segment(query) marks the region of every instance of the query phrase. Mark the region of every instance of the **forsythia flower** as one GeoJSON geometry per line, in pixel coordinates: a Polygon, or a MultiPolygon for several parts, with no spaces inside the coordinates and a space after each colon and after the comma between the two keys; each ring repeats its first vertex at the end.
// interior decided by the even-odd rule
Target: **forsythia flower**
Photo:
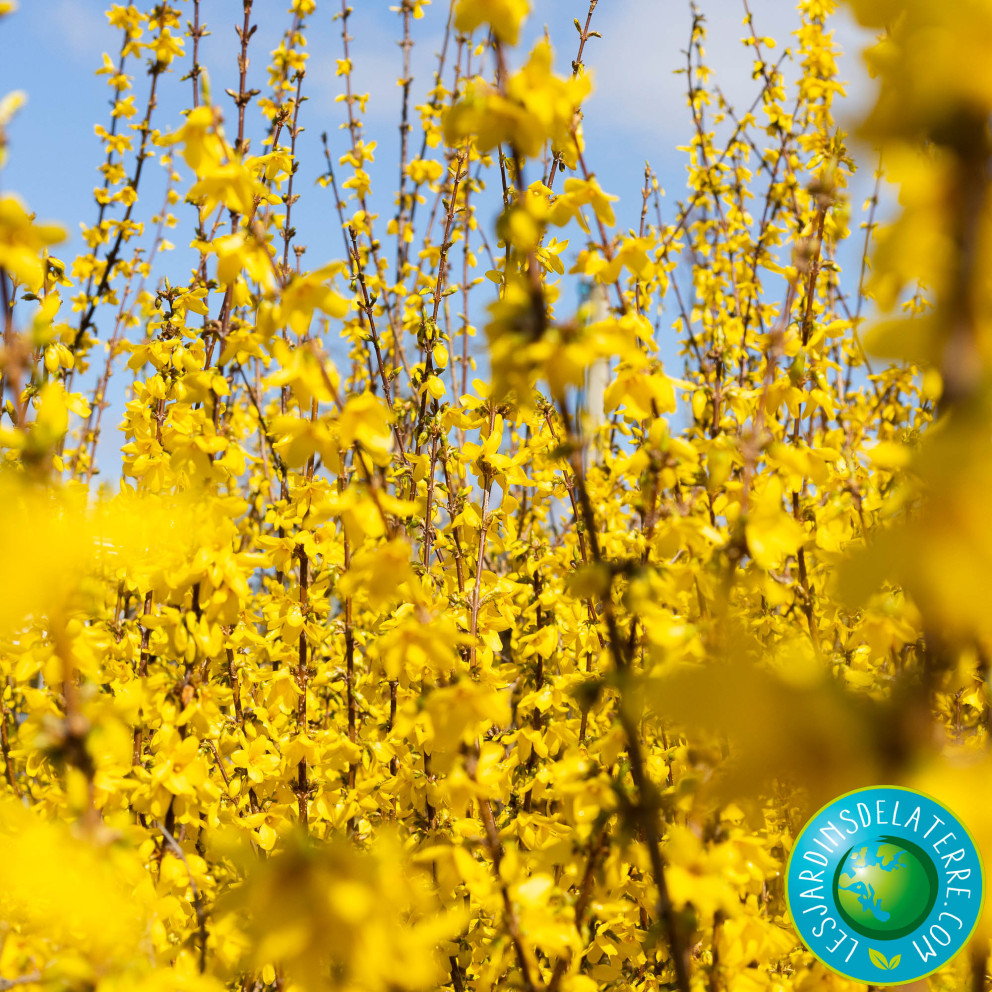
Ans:
{"type": "Polygon", "coordinates": [[[459,31],[471,32],[484,23],[489,24],[496,38],[508,45],[516,45],[522,23],[530,9],[529,0],[457,0],[454,13],[455,26],[459,31]]]}
{"type": "MultiPolygon", "coordinates": [[[[113,97],[96,127],[100,174],[71,259],[49,255],[63,229],[38,223],[12,192],[0,205],[0,988],[106,992],[493,992],[800,992],[848,988],[798,941],[782,878],[800,829],[817,805],[871,781],[913,786],[946,800],[987,850],[992,848],[989,570],[992,378],[992,77],[985,67],[992,15],[988,0],[851,0],[861,23],[886,33],[868,56],[878,90],[859,131],[882,147],[872,193],[843,129],[837,0],[797,0],[787,70],[753,12],[745,22],[749,100],[710,77],[704,10],[687,12],[684,64],[686,196],[668,200],[650,162],[638,190],[613,190],[607,167],[632,152],[606,106],[594,132],[616,148],[586,146],[581,120],[604,36],[624,28],[616,5],[589,3],[558,75],[548,32],[521,50],[528,0],[396,0],[396,45],[369,54],[357,4],[336,9],[334,38],[315,29],[315,1],[247,5],[231,32],[219,4],[110,4],[113,44],[97,63],[113,97]],[[368,70],[384,68],[394,53],[399,141],[384,141],[368,70]],[[431,81],[417,68],[420,40],[446,31],[453,36],[431,81]],[[329,85],[342,127],[326,124],[329,85]]],[[[990,968],[988,923],[933,978],[934,989],[982,988],[990,968]]],[[[13,154],[30,179],[32,146],[9,121],[25,102],[18,91],[0,102],[0,166],[13,154]]],[[[26,42],[14,17],[5,51],[26,42]]],[[[71,147],[61,167],[83,168],[71,147]]]]}
{"type": "Polygon", "coordinates": [[[40,290],[44,277],[44,265],[40,253],[47,247],[65,240],[64,230],[56,224],[36,224],[19,199],[14,194],[3,194],[0,198],[0,267],[15,279],[23,283],[33,292],[40,290]]]}

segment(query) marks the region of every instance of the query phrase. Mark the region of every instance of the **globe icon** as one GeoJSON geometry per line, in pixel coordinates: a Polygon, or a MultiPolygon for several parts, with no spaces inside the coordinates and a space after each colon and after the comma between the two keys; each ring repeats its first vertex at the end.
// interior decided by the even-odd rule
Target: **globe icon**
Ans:
{"type": "Polygon", "coordinates": [[[878,939],[895,939],[911,933],[927,918],[935,903],[938,891],[938,879],[935,866],[927,854],[915,844],[903,838],[880,836],[854,845],[845,853],[834,874],[833,887],[836,904],[845,922],[864,937],[878,939]]]}

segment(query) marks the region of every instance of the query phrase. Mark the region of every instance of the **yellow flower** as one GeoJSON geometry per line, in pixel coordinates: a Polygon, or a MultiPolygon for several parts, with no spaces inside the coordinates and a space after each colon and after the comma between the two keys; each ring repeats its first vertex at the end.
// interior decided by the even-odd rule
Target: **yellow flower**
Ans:
{"type": "Polygon", "coordinates": [[[517,44],[521,26],[530,9],[529,0],[458,0],[454,11],[455,26],[459,31],[471,32],[484,23],[490,25],[496,38],[505,43],[512,46],[517,44]]]}
{"type": "Polygon", "coordinates": [[[37,224],[27,212],[22,202],[14,194],[2,194],[0,198],[0,269],[4,269],[12,277],[25,285],[34,293],[40,290],[44,280],[44,253],[47,246],[65,241],[65,232],[60,226],[52,224],[37,224]]]}

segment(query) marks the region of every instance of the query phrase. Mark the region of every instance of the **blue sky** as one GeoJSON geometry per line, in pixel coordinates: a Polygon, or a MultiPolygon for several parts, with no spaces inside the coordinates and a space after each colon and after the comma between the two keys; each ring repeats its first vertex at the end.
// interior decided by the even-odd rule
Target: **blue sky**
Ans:
{"type": "MultiPolygon", "coordinates": [[[[30,102],[11,128],[12,148],[2,187],[18,191],[41,217],[69,221],[90,216],[100,147],[92,126],[107,119],[107,78],[94,76],[104,50],[114,54],[119,40],[105,22],[103,0],[21,0],[20,11],[0,24],[0,92],[26,89],[30,102]]],[[[606,189],[621,197],[617,216],[622,226],[636,224],[645,159],[653,162],[672,203],[684,190],[684,158],[675,148],[688,139],[690,122],[684,102],[684,77],[671,74],[680,66],[691,22],[690,6],[677,0],[601,0],[592,23],[604,36],[588,42],[586,58],[596,89],[585,107],[584,126],[591,164],[606,189]]],[[[375,171],[388,181],[395,172],[400,91],[395,84],[400,69],[399,18],[389,11],[390,0],[354,0],[351,27],[357,89],[370,92],[366,132],[380,142],[375,171]]],[[[336,0],[319,0],[310,33],[310,58],[303,122],[314,144],[323,129],[332,134],[343,119],[334,59],[340,57],[339,23],[332,21],[336,0]]],[[[743,5],[739,0],[703,0],[699,6],[707,14],[709,60],[723,89],[740,108],[747,105],[757,89],[750,77],[751,53],[741,45],[743,5]]],[[[209,67],[215,93],[236,85],[236,39],[233,27],[241,8],[240,0],[203,0],[203,17],[213,33],[204,41],[202,62],[209,67]]],[[[548,27],[559,71],[565,71],[578,43],[572,17],[585,18],[586,0],[536,0],[527,27],[527,43],[548,27]]],[[[435,54],[442,40],[445,4],[437,0],[424,19],[414,22],[413,91],[418,103],[430,84],[435,54]]],[[[251,73],[262,85],[266,58],[288,21],[283,0],[255,0],[255,18],[260,30],[253,41],[251,73]]],[[[846,15],[838,21],[838,38],[845,50],[842,75],[852,82],[849,104],[859,107],[871,89],[857,53],[867,39],[846,15]]],[[[798,20],[786,0],[751,0],[758,30],[787,45],[798,20]]],[[[179,126],[190,88],[172,73],[156,118],[161,129],[179,126]]],[[[314,155],[304,160],[303,182],[314,180],[321,166],[314,155]]],[[[148,79],[135,80],[136,105],[141,107],[148,79]]],[[[328,254],[336,252],[336,240],[326,246],[328,254]]]]}
{"type": "MultiPolygon", "coordinates": [[[[99,179],[100,144],[92,126],[109,121],[109,91],[104,76],[93,75],[105,51],[115,54],[120,40],[106,24],[103,0],[21,0],[19,12],[0,23],[0,94],[23,88],[30,101],[10,128],[10,158],[0,178],[0,189],[17,192],[41,219],[64,222],[72,240],[55,252],[68,261],[79,248],[78,223],[96,216],[91,192],[99,179]]],[[[676,147],[689,141],[691,122],[685,103],[685,77],[672,72],[681,66],[691,24],[690,4],[671,0],[600,0],[592,25],[604,35],[587,43],[584,59],[593,76],[594,92],[583,110],[588,163],[606,190],[620,197],[615,209],[620,228],[637,227],[645,159],[650,161],[666,191],[663,217],[669,221],[685,191],[685,157],[676,147]]],[[[335,60],[341,56],[340,24],[331,18],[340,5],[334,0],[319,0],[308,34],[310,58],[304,92],[309,98],[302,111],[303,135],[296,191],[304,194],[294,218],[300,242],[309,246],[304,265],[314,268],[341,255],[341,238],[329,192],[313,185],[323,168],[318,136],[327,130],[336,154],[345,151],[345,136],[337,131],[344,118],[335,60]]],[[[369,167],[383,236],[391,211],[398,155],[400,21],[387,0],[352,0],[354,11],[350,23],[356,90],[370,92],[365,135],[379,142],[375,164],[369,167]]],[[[708,26],[707,56],[718,83],[737,108],[745,109],[758,90],[751,78],[752,52],[743,46],[743,0],[700,0],[708,26]]],[[[233,26],[240,18],[241,0],[202,0],[202,17],[211,32],[202,45],[201,62],[208,67],[215,97],[233,122],[233,107],[223,90],[237,87],[237,41],[233,26]]],[[[556,69],[566,73],[578,41],[572,18],[586,19],[587,0],[535,0],[521,49],[513,57],[516,65],[546,25],[556,52],[556,69]]],[[[413,104],[424,101],[442,39],[447,3],[436,0],[424,19],[414,22],[413,104]]],[[[249,84],[265,89],[265,65],[289,21],[285,0],[256,0],[254,19],[260,27],[253,41],[249,84]]],[[[873,86],[864,73],[858,52],[870,39],[845,15],[837,21],[837,38],[843,49],[842,77],[850,83],[846,114],[853,115],[869,101],[873,86]]],[[[759,34],[776,37],[780,48],[792,43],[798,15],[786,0],[750,0],[759,34]]],[[[165,79],[153,124],[163,131],[180,127],[191,84],[179,80],[187,64],[165,79]]],[[[192,208],[179,205],[175,240],[181,250],[167,263],[171,281],[184,282],[189,267],[181,249],[191,235],[192,208]]],[[[161,203],[162,177],[156,174],[141,192],[148,218],[161,203]]],[[[852,196],[856,222],[872,176],[868,165],[852,196]]],[[[142,111],[148,88],[147,76],[135,77],[135,105],[142,111]]],[[[496,203],[482,219],[491,229],[496,203]]],[[[108,410],[106,428],[117,423],[108,410]]]]}

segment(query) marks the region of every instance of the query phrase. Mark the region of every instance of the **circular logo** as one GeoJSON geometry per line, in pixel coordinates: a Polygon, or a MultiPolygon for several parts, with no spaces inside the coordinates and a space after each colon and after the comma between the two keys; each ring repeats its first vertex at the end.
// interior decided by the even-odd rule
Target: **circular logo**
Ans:
{"type": "Polygon", "coordinates": [[[820,809],[803,828],[790,855],[786,875],[786,896],[793,923],[810,951],[829,968],[847,978],[876,985],[909,983],[940,968],[966,943],[980,916],[984,893],[983,869],[977,848],[961,821],[943,805],[916,791],[893,786],[878,786],[847,793],[820,809]]]}

